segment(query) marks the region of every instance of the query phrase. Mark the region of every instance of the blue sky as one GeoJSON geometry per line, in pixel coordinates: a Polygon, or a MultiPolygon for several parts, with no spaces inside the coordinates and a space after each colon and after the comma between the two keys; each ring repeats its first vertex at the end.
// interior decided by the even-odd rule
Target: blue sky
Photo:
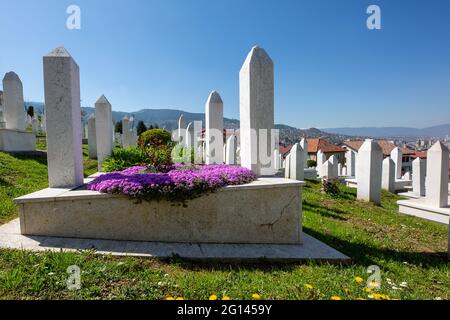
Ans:
{"type": "Polygon", "coordinates": [[[80,65],[82,106],[91,106],[103,92],[112,104],[114,110],[133,111],[144,108],[173,108],[202,113],[209,91],[218,90],[224,101],[224,116],[239,119],[239,70],[249,50],[256,44],[266,49],[275,64],[275,122],[299,127],[384,126],[404,126],[423,127],[450,122],[450,0],[415,1],[313,0],[308,1],[258,0],[139,0],[118,1],[104,0],[46,0],[12,1],[0,0],[1,15],[0,74],[13,70],[23,79],[25,99],[32,101],[43,101],[42,55],[63,44],[80,65]],[[366,9],[371,3],[381,7],[382,30],[366,29],[366,9]],[[66,7],[76,3],[81,9],[81,30],[67,30],[66,25],[66,7]]]}

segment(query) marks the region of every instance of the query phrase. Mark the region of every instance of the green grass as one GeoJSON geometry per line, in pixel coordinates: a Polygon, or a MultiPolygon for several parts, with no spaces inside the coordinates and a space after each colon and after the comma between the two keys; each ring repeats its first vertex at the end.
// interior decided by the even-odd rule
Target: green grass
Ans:
{"type": "MultiPolygon", "coordinates": [[[[450,268],[446,257],[447,243],[447,227],[415,218],[398,215],[396,202],[399,197],[383,191],[381,207],[355,200],[355,190],[340,186],[341,196],[334,198],[320,192],[320,184],[316,181],[308,181],[303,194],[303,221],[304,231],[352,257],[352,263],[346,265],[311,262],[300,264],[270,264],[266,262],[258,264],[195,263],[176,258],[165,260],[124,257],[100,256],[93,252],[75,253],[32,253],[13,250],[0,250],[0,297],[23,299],[162,299],[168,296],[190,299],[207,299],[213,293],[220,297],[227,295],[234,299],[249,299],[253,293],[259,293],[263,299],[328,299],[335,294],[343,299],[368,298],[369,293],[364,291],[368,265],[377,265],[381,268],[382,286],[378,292],[395,299],[450,299],[450,268]],[[77,291],[66,290],[67,268],[71,265],[78,265],[81,269],[82,289],[77,291]],[[358,276],[364,278],[364,283],[358,284],[354,279],[358,276]],[[401,282],[407,282],[407,287],[400,287],[401,282]],[[313,285],[311,290],[305,284],[313,285]],[[393,290],[394,285],[401,289],[393,290]]],[[[13,158],[0,153],[0,166],[1,174],[7,173],[10,191],[6,193],[1,189],[2,204],[17,195],[38,189],[46,184],[45,165],[36,160],[13,158]]],[[[16,215],[11,213],[8,219],[16,215]]]]}
{"type": "MultiPolygon", "coordinates": [[[[48,187],[47,164],[47,158],[45,154],[41,155],[11,155],[0,151],[0,225],[18,216],[18,211],[16,206],[13,202],[14,198],[48,187]]],[[[97,172],[97,160],[92,160],[87,158],[87,145],[83,145],[84,173],[85,177],[97,172]]]]}

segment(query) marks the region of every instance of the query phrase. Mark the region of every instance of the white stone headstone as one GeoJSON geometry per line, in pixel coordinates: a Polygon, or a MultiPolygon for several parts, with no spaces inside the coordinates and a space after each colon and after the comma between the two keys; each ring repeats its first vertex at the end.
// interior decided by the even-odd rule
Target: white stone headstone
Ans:
{"type": "Polygon", "coordinates": [[[252,170],[256,175],[267,174],[274,174],[273,155],[275,144],[272,140],[271,130],[274,129],[274,75],[273,62],[264,49],[254,46],[248,55],[240,71],[240,143],[241,149],[240,154],[242,166],[252,170]],[[267,153],[272,153],[268,164],[264,162],[263,157],[267,157],[267,153]],[[262,146],[261,141],[266,141],[267,145],[262,146]]]}
{"type": "Polygon", "coordinates": [[[395,170],[396,176],[395,174],[396,179],[401,179],[402,177],[402,156],[403,158],[402,152],[399,147],[395,147],[391,152],[391,159],[394,161],[395,165],[395,170]]]}
{"type": "Polygon", "coordinates": [[[393,160],[389,157],[388,157],[383,160],[382,171],[382,189],[386,190],[390,192],[395,192],[395,164],[393,160]]]}
{"type": "Polygon", "coordinates": [[[178,121],[178,138],[180,143],[181,141],[181,144],[186,145],[186,130],[187,126],[186,125],[186,121],[183,114],[181,114],[178,121]]]}
{"type": "Polygon", "coordinates": [[[438,141],[427,151],[426,191],[426,195],[425,198],[427,203],[435,207],[442,208],[448,205],[449,178],[448,174],[449,166],[449,150],[442,142],[438,141]]]}
{"type": "Polygon", "coordinates": [[[402,176],[402,180],[410,181],[412,180],[412,176],[410,171],[408,171],[402,176]]]}
{"type": "Polygon", "coordinates": [[[106,97],[103,95],[95,102],[96,133],[98,168],[100,172],[102,168],[103,161],[112,154],[113,148],[114,147],[112,138],[111,133],[113,131],[112,118],[112,107],[110,103],[106,97]]]}
{"type": "Polygon", "coordinates": [[[302,181],[304,180],[304,152],[302,148],[299,143],[296,143],[291,149],[289,156],[290,158],[290,179],[302,181]]]}
{"type": "Polygon", "coordinates": [[[81,129],[80,89],[79,72],[79,67],[64,47],[59,47],[54,50],[43,58],[44,70],[44,80],[47,132],[47,151],[49,188],[62,188],[75,187],[83,184],[83,165],[82,152],[81,129]]]}
{"type": "Polygon", "coordinates": [[[38,120],[36,113],[32,119],[32,132],[34,133],[38,133],[39,129],[38,122],[38,120]]]}
{"type": "Polygon", "coordinates": [[[345,155],[346,161],[347,172],[347,176],[351,177],[355,177],[356,169],[356,153],[352,150],[348,150],[345,155]]]}
{"type": "Polygon", "coordinates": [[[306,138],[302,138],[300,142],[300,146],[302,147],[304,155],[304,167],[307,168],[308,168],[308,143],[306,138]]]}
{"type": "Polygon", "coordinates": [[[195,123],[191,122],[187,125],[186,132],[185,146],[188,148],[193,148],[194,146],[194,124],[195,123]]]}
{"type": "Polygon", "coordinates": [[[96,119],[94,114],[92,114],[88,119],[88,157],[91,159],[96,159],[97,157],[97,150],[96,129],[96,119]]]}
{"type": "Polygon", "coordinates": [[[132,135],[130,127],[130,122],[128,117],[126,115],[122,120],[122,144],[123,148],[126,148],[132,146],[132,135]]]}
{"type": "Polygon", "coordinates": [[[367,139],[360,148],[357,155],[356,178],[357,176],[357,198],[360,200],[369,201],[379,205],[381,201],[382,166],[383,158],[382,148],[376,142],[371,139],[367,139]]]}
{"type": "Polygon", "coordinates": [[[418,157],[412,163],[413,174],[412,179],[412,183],[413,191],[414,195],[421,197],[425,197],[425,187],[426,165],[426,159],[422,159],[418,157]]]}
{"type": "Polygon", "coordinates": [[[226,143],[225,162],[225,163],[229,165],[233,165],[237,164],[236,150],[237,148],[236,137],[233,133],[233,135],[229,136],[226,143]]]}
{"type": "Polygon", "coordinates": [[[290,179],[291,175],[291,169],[290,171],[291,163],[291,156],[292,155],[288,154],[285,159],[285,177],[286,179],[290,179]]]}
{"type": "Polygon", "coordinates": [[[210,93],[205,106],[205,116],[206,122],[205,131],[206,153],[206,164],[219,164],[224,162],[223,145],[223,102],[218,92],[214,91],[210,93]]]}
{"type": "Polygon", "coordinates": [[[20,130],[24,131],[26,127],[25,108],[24,109],[23,89],[22,82],[16,73],[12,72],[5,73],[3,80],[3,96],[4,114],[3,114],[7,129],[16,130],[20,130]]]}
{"type": "Polygon", "coordinates": [[[324,153],[320,150],[318,150],[316,159],[318,175],[319,177],[323,177],[323,169],[322,171],[323,166],[322,166],[326,160],[326,157],[324,153]]]}

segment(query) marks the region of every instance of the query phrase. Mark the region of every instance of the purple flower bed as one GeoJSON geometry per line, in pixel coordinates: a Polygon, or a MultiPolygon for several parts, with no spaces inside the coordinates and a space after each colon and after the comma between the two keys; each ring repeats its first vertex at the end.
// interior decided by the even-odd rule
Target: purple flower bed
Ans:
{"type": "Polygon", "coordinates": [[[174,165],[166,168],[167,172],[155,173],[151,173],[147,167],[143,166],[135,166],[122,171],[108,173],[98,177],[87,185],[87,189],[112,194],[123,194],[133,198],[149,200],[158,200],[165,199],[171,201],[183,201],[197,197],[207,192],[212,192],[224,186],[245,184],[253,181],[257,178],[251,170],[239,166],[223,165],[209,165],[205,166],[195,165],[174,165]]]}

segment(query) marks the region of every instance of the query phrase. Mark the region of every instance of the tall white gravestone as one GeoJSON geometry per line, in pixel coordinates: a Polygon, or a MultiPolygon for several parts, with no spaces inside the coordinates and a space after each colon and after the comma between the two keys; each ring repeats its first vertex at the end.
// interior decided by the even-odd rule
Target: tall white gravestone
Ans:
{"type": "Polygon", "coordinates": [[[16,73],[12,72],[7,72],[4,77],[3,80],[4,120],[6,123],[6,129],[15,130],[19,130],[24,131],[26,126],[26,119],[24,106],[23,89],[22,83],[20,79],[16,73]]]}
{"type": "Polygon", "coordinates": [[[112,122],[112,109],[111,105],[107,99],[103,94],[95,104],[96,133],[98,168],[101,172],[103,162],[106,158],[112,154],[113,146],[113,140],[111,134],[113,129],[112,122]]]}
{"type": "Polygon", "coordinates": [[[390,192],[395,192],[395,164],[393,160],[389,157],[388,157],[383,160],[382,171],[382,189],[386,190],[390,192]]]}
{"type": "Polygon", "coordinates": [[[131,146],[132,144],[132,134],[130,128],[130,121],[128,117],[126,115],[122,120],[122,142],[123,148],[126,148],[131,146]]]}
{"type": "Polygon", "coordinates": [[[218,164],[224,162],[223,145],[223,102],[218,92],[214,91],[210,93],[205,106],[205,113],[206,125],[205,130],[206,152],[206,164],[218,164]]]}
{"type": "Polygon", "coordinates": [[[47,132],[47,151],[49,186],[51,188],[62,188],[75,187],[83,184],[83,169],[81,135],[80,81],[79,80],[79,67],[64,47],[60,47],[43,57],[44,73],[44,80],[47,132]]]}
{"type": "Polygon", "coordinates": [[[290,155],[290,179],[297,180],[301,181],[304,180],[304,151],[298,142],[291,148],[290,155]]]}
{"type": "Polygon", "coordinates": [[[426,159],[422,159],[418,157],[412,162],[413,172],[412,182],[413,190],[413,194],[417,196],[421,197],[425,196],[425,185],[426,163],[426,159]]]}
{"type": "Polygon", "coordinates": [[[226,146],[225,163],[229,165],[233,165],[237,164],[237,156],[236,158],[237,149],[236,136],[233,134],[227,139],[226,146]]]}
{"type": "Polygon", "coordinates": [[[381,148],[376,142],[371,139],[367,139],[360,148],[358,152],[356,173],[357,179],[357,198],[360,200],[369,201],[379,205],[381,201],[382,166],[383,156],[381,148]]]}
{"type": "Polygon", "coordinates": [[[448,187],[449,179],[448,175],[449,161],[449,150],[442,142],[438,141],[427,151],[427,162],[426,185],[426,202],[434,207],[442,208],[448,206],[448,187]]]}
{"type": "Polygon", "coordinates": [[[317,153],[316,162],[317,169],[319,178],[321,178],[323,175],[323,165],[326,160],[326,157],[324,153],[319,149],[317,153]]]}
{"type": "Polygon", "coordinates": [[[356,167],[356,154],[354,151],[350,150],[348,150],[345,155],[346,161],[347,172],[347,176],[351,177],[355,177],[356,167]]]}
{"type": "Polygon", "coordinates": [[[96,130],[96,120],[95,115],[91,115],[88,119],[88,157],[91,159],[96,159],[97,157],[97,151],[96,130]]]}
{"type": "Polygon", "coordinates": [[[402,156],[403,158],[402,152],[399,147],[395,147],[391,152],[391,157],[395,164],[395,178],[397,179],[401,179],[402,177],[402,156]]]}
{"type": "Polygon", "coordinates": [[[241,165],[253,171],[257,175],[273,172],[273,154],[274,147],[272,141],[270,132],[274,127],[274,71],[273,62],[264,49],[254,46],[248,55],[240,71],[240,135],[241,149],[240,153],[241,165]],[[272,153],[271,162],[270,164],[263,163],[262,156],[263,152],[267,152],[272,153]],[[268,141],[265,150],[261,150],[261,146],[259,142],[264,140],[268,141]],[[260,129],[267,130],[261,132],[260,129]],[[265,137],[261,137],[264,133],[265,137]]]}
{"type": "Polygon", "coordinates": [[[308,159],[308,143],[306,138],[303,138],[300,142],[300,146],[302,147],[304,155],[304,167],[307,168],[308,168],[308,163],[307,165],[308,159]]]}

